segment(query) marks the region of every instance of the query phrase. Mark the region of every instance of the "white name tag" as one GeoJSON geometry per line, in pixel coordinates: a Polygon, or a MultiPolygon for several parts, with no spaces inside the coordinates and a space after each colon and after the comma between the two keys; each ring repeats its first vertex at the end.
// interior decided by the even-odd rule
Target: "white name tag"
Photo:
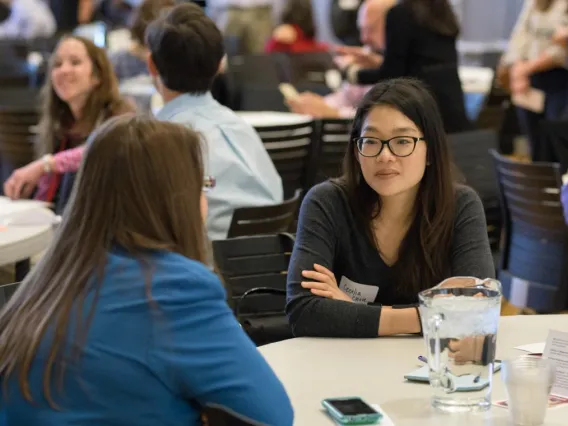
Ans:
{"type": "Polygon", "coordinates": [[[373,303],[377,296],[379,289],[377,286],[366,285],[357,283],[351,280],[344,276],[343,275],[340,281],[339,288],[352,298],[353,302],[358,303],[373,303]]]}

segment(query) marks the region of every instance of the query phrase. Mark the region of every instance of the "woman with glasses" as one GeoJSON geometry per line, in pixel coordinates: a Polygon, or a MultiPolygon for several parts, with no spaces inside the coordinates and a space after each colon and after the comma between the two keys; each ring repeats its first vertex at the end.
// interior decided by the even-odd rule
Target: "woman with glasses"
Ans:
{"type": "Polygon", "coordinates": [[[201,412],[206,405],[221,406],[244,417],[269,425],[292,426],[293,412],[284,388],[238,323],[226,302],[226,295],[220,280],[206,267],[208,246],[204,221],[207,215],[207,202],[202,188],[210,189],[215,182],[210,179],[203,180],[201,141],[197,134],[184,126],[135,116],[123,116],[109,121],[94,131],[61,225],[50,247],[0,313],[0,419],[2,424],[36,426],[94,425],[149,426],[201,426],[201,412]]]}
{"type": "Polygon", "coordinates": [[[287,313],[295,336],[350,337],[370,337],[421,332],[420,318],[416,306],[418,293],[448,278],[460,276],[494,277],[494,269],[482,203],[473,189],[454,183],[445,132],[435,100],[420,82],[403,78],[380,82],[365,96],[355,116],[350,143],[345,157],[343,177],[322,183],[311,189],[302,203],[295,246],[288,271],[288,294],[287,313]]]}

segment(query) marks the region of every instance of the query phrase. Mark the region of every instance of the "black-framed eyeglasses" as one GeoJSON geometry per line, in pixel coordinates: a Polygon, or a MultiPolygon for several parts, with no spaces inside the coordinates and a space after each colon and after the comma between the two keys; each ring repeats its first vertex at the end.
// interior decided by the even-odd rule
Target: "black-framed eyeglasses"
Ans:
{"type": "Polygon", "coordinates": [[[363,137],[355,138],[354,141],[356,142],[357,148],[360,154],[365,157],[376,157],[381,153],[385,145],[387,146],[389,150],[394,156],[401,157],[405,157],[409,156],[414,152],[417,142],[425,140],[423,137],[401,136],[397,136],[386,140],[370,137],[363,137]]]}
{"type": "Polygon", "coordinates": [[[214,177],[210,176],[206,176],[204,179],[203,186],[203,191],[206,192],[210,191],[212,189],[216,186],[216,181],[214,177]]]}

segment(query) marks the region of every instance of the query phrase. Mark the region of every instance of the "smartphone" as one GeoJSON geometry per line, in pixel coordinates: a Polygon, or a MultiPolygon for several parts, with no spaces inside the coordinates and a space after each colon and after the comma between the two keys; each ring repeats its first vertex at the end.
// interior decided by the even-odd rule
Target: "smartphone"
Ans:
{"type": "Polygon", "coordinates": [[[382,414],[358,397],[347,397],[343,398],[330,398],[322,400],[322,405],[333,418],[341,424],[350,425],[357,425],[374,424],[380,421],[382,414]]]}
{"type": "Polygon", "coordinates": [[[285,99],[293,99],[299,96],[298,92],[291,84],[287,83],[282,83],[280,84],[279,85],[279,89],[285,99]]]}

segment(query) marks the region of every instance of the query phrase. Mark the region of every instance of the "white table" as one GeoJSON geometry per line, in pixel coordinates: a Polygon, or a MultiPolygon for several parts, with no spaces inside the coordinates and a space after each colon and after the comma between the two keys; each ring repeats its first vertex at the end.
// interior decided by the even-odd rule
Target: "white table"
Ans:
{"type": "MultiPolygon", "coordinates": [[[[333,426],[334,424],[321,409],[320,400],[331,397],[358,396],[373,404],[379,404],[397,426],[508,426],[508,411],[503,408],[493,406],[489,412],[453,415],[437,413],[430,406],[430,385],[405,382],[403,376],[417,366],[417,356],[425,352],[423,339],[415,337],[396,337],[372,339],[329,339],[299,338],[268,345],[259,348],[288,391],[295,411],[295,424],[299,426],[333,426]]],[[[523,344],[545,341],[550,328],[568,331],[568,315],[548,316],[522,316],[501,318],[498,340],[497,359],[504,359],[524,354],[513,347],[523,344]]],[[[559,426],[568,424],[568,407],[548,410],[545,426],[559,426]]],[[[493,379],[493,400],[506,398],[505,390],[498,372],[493,379]]]]}
{"type": "Polygon", "coordinates": [[[458,72],[464,93],[479,93],[488,95],[493,84],[494,72],[491,68],[482,67],[460,66],[458,72]]]}
{"type": "Polygon", "coordinates": [[[313,119],[311,116],[298,114],[289,112],[253,111],[241,111],[236,114],[244,119],[247,123],[256,128],[287,125],[304,124],[310,123],[313,119]]]}
{"type": "MultiPolygon", "coordinates": [[[[4,228],[0,225],[0,266],[16,263],[16,281],[21,280],[29,268],[29,259],[45,250],[52,239],[53,225],[48,223],[41,225],[31,225],[13,226],[9,225],[4,228]]],[[[3,215],[12,214],[19,212],[23,212],[30,209],[39,209],[42,215],[53,217],[55,216],[53,212],[45,207],[45,203],[29,200],[25,200],[14,202],[5,197],[0,197],[0,220],[3,215]]]]}

